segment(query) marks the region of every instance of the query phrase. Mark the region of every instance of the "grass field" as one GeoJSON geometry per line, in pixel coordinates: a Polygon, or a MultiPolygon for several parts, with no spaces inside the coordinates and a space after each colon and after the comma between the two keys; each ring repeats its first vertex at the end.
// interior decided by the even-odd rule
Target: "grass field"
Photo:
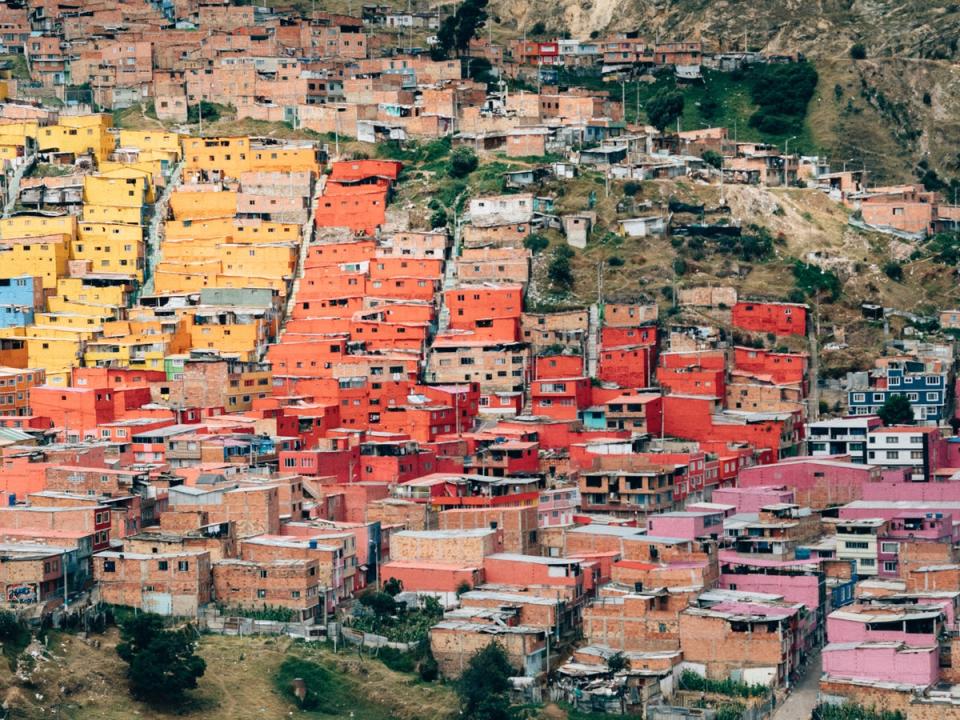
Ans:
{"type": "Polygon", "coordinates": [[[35,659],[29,681],[18,681],[7,667],[0,668],[0,691],[12,718],[54,717],[73,720],[166,720],[173,717],[195,720],[275,720],[289,716],[312,719],[353,716],[356,720],[428,720],[452,717],[458,702],[450,687],[442,684],[423,684],[412,675],[393,672],[373,657],[359,658],[355,652],[335,654],[325,647],[294,642],[286,638],[203,636],[198,650],[207,663],[207,671],[184,707],[170,710],[152,708],[131,698],[124,679],[125,665],[116,654],[117,631],[84,640],[73,634],[52,633],[47,653],[35,659]],[[287,658],[320,666],[325,677],[329,679],[327,713],[300,710],[287,696],[285,684],[277,680],[279,670],[287,658]]]}

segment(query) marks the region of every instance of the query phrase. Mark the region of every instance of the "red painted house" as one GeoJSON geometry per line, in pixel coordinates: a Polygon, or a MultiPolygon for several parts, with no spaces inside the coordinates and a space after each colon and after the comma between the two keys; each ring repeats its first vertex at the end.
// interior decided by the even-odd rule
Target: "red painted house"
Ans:
{"type": "Polygon", "coordinates": [[[561,419],[572,420],[577,418],[579,411],[591,406],[591,382],[589,378],[583,377],[558,377],[556,378],[535,380],[531,384],[531,399],[532,411],[534,415],[561,419]]]}
{"type": "Polygon", "coordinates": [[[732,321],[734,326],[740,329],[760,333],[771,333],[778,336],[806,334],[806,324],[807,306],[802,304],[782,303],[744,302],[740,301],[734,307],[732,313],[732,321]]]}

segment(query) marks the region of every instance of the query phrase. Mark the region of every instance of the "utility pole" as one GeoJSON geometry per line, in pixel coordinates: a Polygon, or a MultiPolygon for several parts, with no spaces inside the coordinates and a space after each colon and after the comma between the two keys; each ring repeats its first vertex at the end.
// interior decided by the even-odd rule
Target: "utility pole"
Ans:
{"type": "Polygon", "coordinates": [[[787,182],[787,169],[789,161],[789,142],[793,140],[797,139],[797,135],[787,139],[785,143],[785,150],[783,162],[783,185],[786,189],[788,183],[787,182]]]}

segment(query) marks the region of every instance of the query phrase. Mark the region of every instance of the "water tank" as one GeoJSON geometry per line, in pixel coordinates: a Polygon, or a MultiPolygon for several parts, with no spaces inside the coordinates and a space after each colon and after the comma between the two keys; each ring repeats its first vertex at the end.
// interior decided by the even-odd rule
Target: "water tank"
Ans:
{"type": "Polygon", "coordinates": [[[317,549],[318,545],[318,541],[315,539],[310,539],[308,545],[310,549],[317,549]]]}

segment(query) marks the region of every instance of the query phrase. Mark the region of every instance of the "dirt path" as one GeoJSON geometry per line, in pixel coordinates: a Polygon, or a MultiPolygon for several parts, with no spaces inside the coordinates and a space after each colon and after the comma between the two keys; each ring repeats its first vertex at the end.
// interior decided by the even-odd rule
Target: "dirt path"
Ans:
{"type": "Polygon", "coordinates": [[[819,682],[822,672],[822,660],[819,652],[811,658],[804,676],[796,686],[787,699],[773,714],[772,720],[810,720],[814,709],[817,705],[819,693],[819,682]]]}

